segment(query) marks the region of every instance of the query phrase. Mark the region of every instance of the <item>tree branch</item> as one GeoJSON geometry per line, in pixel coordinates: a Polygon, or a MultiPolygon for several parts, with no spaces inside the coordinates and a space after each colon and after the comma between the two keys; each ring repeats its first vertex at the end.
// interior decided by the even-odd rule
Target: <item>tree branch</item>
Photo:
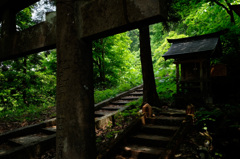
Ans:
{"type": "Polygon", "coordinates": [[[225,3],[228,5],[229,9],[224,5],[217,0],[213,0],[213,2],[214,2],[218,5],[224,8],[230,16],[231,20],[231,22],[235,24],[235,22],[232,10],[230,7],[230,3],[227,2],[227,0],[225,0],[225,3]]]}
{"type": "MultiPolygon", "coordinates": [[[[213,0],[213,2],[214,2],[218,5],[222,7],[228,12],[229,12],[228,8],[221,3],[217,0],[213,0]]],[[[226,0],[225,1],[226,3],[226,0]]]]}

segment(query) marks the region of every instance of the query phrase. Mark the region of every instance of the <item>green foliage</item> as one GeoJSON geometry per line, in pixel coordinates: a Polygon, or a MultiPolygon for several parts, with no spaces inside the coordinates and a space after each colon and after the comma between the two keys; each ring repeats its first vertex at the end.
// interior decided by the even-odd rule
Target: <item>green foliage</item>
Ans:
{"type": "Polygon", "coordinates": [[[220,105],[217,105],[212,108],[213,109],[207,108],[201,108],[197,111],[196,116],[195,115],[196,120],[195,124],[201,129],[206,130],[210,129],[213,132],[217,131],[215,127],[219,126],[227,128],[239,128],[240,123],[239,125],[240,117],[239,118],[240,111],[240,107],[239,105],[231,104],[224,104],[220,105]]]}
{"type": "Polygon", "coordinates": [[[157,90],[157,92],[159,96],[160,102],[161,100],[162,105],[167,105],[171,106],[173,104],[174,100],[174,94],[176,94],[176,84],[175,80],[176,81],[174,77],[164,77],[160,79],[158,79],[156,80],[157,90]]]}
{"type": "Polygon", "coordinates": [[[136,78],[136,72],[141,72],[135,68],[134,65],[136,61],[134,54],[131,53],[129,49],[130,49],[130,45],[132,41],[130,39],[127,35],[127,31],[123,33],[112,36],[102,39],[97,40],[93,42],[93,48],[94,70],[94,75],[95,87],[99,88],[101,87],[106,88],[107,85],[108,89],[110,87],[115,86],[119,84],[119,81],[124,82],[131,82],[131,79],[126,79],[126,77],[133,76],[133,78],[136,78]]]}
{"type": "MultiPolygon", "coordinates": [[[[23,118],[27,112],[35,109],[37,112],[39,109],[39,112],[48,106],[55,105],[56,83],[56,77],[54,74],[55,70],[50,71],[49,67],[47,72],[46,70],[48,65],[47,64],[49,60],[49,65],[51,65],[51,60],[44,59],[44,53],[40,54],[36,54],[26,57],[15,60],[11,60],[2,62],[0,68],[0,96],[1,94],[0,103],[0,116],[7,118],[7,114],[11,116],[12,113],[12,119],[18,119],[22,113],[23,118]]],[[[52,57],[54,55],[48,54],[52,57]]]]}
{"type": "MultiPolygon", "coordinates": [[[[15,120],[20,121],[24,119],[27,120],[32,120],[36,117],[51,105],[55,105],[56,76],[56,66],[48,69],[46,72],[47,67],[50,65],[49,61],[54,61],[51,59],[45,59],[49,54],[44,56],[43,54],[36,54],[14,60],[5,61],[0,63],[0,116],[1,120],[6,119],[14,121],[15,120]],[[52,69],[52,71],[49,70],[52,69]]],[[[17,30],[20,31],[25,29],[35,24],[31,18],[33,6],[30,6],[17,13],[16,18],[17,30]]],[[[53,56],[51,53],[49,57],[53,56]]],[[[56,57],[55,62],[56,64],[56,57]]]]}
{"type": "Polygon", "coordinates": [[[120,113],[120,115],[122,115],[124,117],[134,117],[134,118],[139,116],[140,115],[139,112],[141,108],[141,106],[143,102],[143,98],[142,97],[140,98],[139,99],[128,103],[127,106],[131,106],[129,108],[120,113]]]}
{"type": "Polygon", "coordinates": [[[196,119],[196,125],[204,130],[208,130],[208,126],[209,127],[213,126],[217,119],[218,118],[222,115],[223,112],[219,109],[216,109],[209,111],[203,108],[202,108],[198,111],[197,112],[195,117],[196,119]]]}
{"type": "MultiPolygon", "coordinates": [[[[229,10],[228,4],[226,4],[226,1],[222,0],[217,2],[216,0],[206,0],[202,1],[198,0],[191,1],[181,0],[173,0],[173,1],[170,8],[170,19],[173,18],[177,18],[178,22],[177,23],[173,23],[169,22],[170,28],[170,30],[174,30],[178,32],[179,33],[183,33],[189,36],[192,36],[205,34],[214,32],[228,28],[230,28],[234,26],[229,19],[231,15],[225,10],[227,9],[229,10]]],[[[234,18],[236,22],[235,25],[239,26],[239,16],[237,16],[234,12],[233,14],[234,18]]],[[[229,3],[234,4],[239,4],[240,2],[239,0],[228,0],[229,3]]]]}
{"type": "MultiPolygon", "coordinates": [[[[237,64],[237,59],[239,59],[239,42],[240,34],[239,30],[240,24],[240,17],[233,13],[235,24],[231,23],[231,16],[227,10],[230,10],[228,5],[225,0],[218,1],[222,4],[220,4],[214,0],[207,0],[203,1],[197,0],[190,1],[184,0],[172,0],[169,13],[168,31],[165,30],[166,25],[162,24],[156,24],[151,26],[151,32],[153,59],[155,73],[155,77],[161,78],[161,80],[156,80],[157,90],[160,94],[158,95],[164,94],[164,96],[160,97],[163,103],[171,103],[173,98],[172,97],[175,92],[174,80],[174,76],[175,68],[174,70],[173,60],[169,60],[165,61],[162,55],[167,52],[171,45],[166,39],[176,39],[191,36],[201,35],[211,33],[222,30],[228,29],[227,33],[221,36],[222,50],[223,54],[220,58],[212,60],[212,63],[223,63],[227,64],[227,66],[233,70],[227,74],[239,71],[237,64]],[[170,76],[170,80],[166,83],[161,81],[164,81],[166,76],[170,76]],[[170,102],[166,102],[165,98],[166,99],[170,99],[170,102]],[[171,93],[166,93],[169,89],[171,93]]],[[[234,76],[230,83],[235,83],[240,79],[234,76]]],[[[240,1],[228,0],[232,4],[240,4],[240,1]]]]}
{"type": "Polygon", "coordinates": [[[141,98],[137,100],[128,104],[129,105],[131,106],[129,107],[123,111],[118,113],[118,114],[115,115],[115,119],[116,121],[115,120],[116,125],[118,125],[124,127],[124,124],[129,123],[133,120],[140,117],[142,115],[139,112],[139,111],[141,108],[142,103],[143,99],[141,98]]]}
{"type": "Polygon", "coordinates": [[[188,26],[187,31],[186,29],[187,34],[191,36],[196,35],[200,35],[214,32],[218,31],[231,27],[232,25],[228,19],[222,17],[227,17],[228,15],[225,10],[223,10],[221,6],[215,5],[210,6],[208,3],[203,3],[198,9],[193,12],[196,14],[192,14],[187,17],[183,22],[184,24],[188,26]]]}
{"type": "Polygon", "coordinates": [[[32,7],[27,7],[29,8],[26,8],[21,11],[16,15],[16,19],[17,29],[19,30],[23,30],[30,27],[31,26],[35,25],[35,24],[31,18],[32,16],[32,7]]]}
{"type": "Polygon", "coordinates": [[[34,106],[25,107],[20,109],[18,108],[13,108],[13,109],[2,112],[0,112],[0,120],[3,121],[11,122],[21,121],[19,122],[28,121],[33,121],[48,113],[47,111],[49,110],[50,106],[46,105],[40,106],[42,107],[37,107],[33,105],[34,106]]]}
{"type": "Polygon", "coordinates": [[[139,51],[140,46],[139,37],[139,30],[137,29],[129,31],[128,30],[127,34],[131,40],[132,41],[130,45],[130,50],[131,52],[135,52],[139,51]]]}
{"type": "Polygon", "coordinates": [[[131,102],[132,103],[127,105],[132,105],[123,111],[121,112],[120,112],[115,115],[114,114],[115,124],[114,126],[112,122],[109,122],[107,126],[101,130],[99,131],[104,132],[104,136],[97,133],[96,138],[96,142],[99,143],[104,143],[109,142],[109,141],[114,139],[125,130],[123,129],[125,128],[135,119],[141,116],[140,115],[139,113],[138,113],[141,108],[142,100],[142,98],[138,99],[138,100],[131,102]]]}
{"type": "Polygon", "coordinates": [[[160,69],[162,68],[163,70],[169,66],[169,65],[173,63],[173,60],[167,60],[166,62],[162,56],[163,55],[168,51],[171,45],[172,44],[168,42],[167,39],[174,39],[187,37],[186,35],[182,34],[178,35],[177,32],[173,31],[169,31],[171,32],[165,34],[161,37],[157,37],[160,39],[162,38],[162,40],[154,46],[156,48],[153,53],[153,58],[154,68],[156,69],[160,69]]]}
{"type": "Polygon", "coordinates": [[[128,90],[135,86],[136,86],[140,83],[138,82],[136,82],[132,81],[135,83],[123,83],[115,87],[109,88],[110,89],[101,90],[95,89],[94,94],[94,99],[95,103],[98,103],[106,99],[115,97],[118,94],[128,90]]]}
{"type": "Polygon", "coordinates": [[[155,71],[156,77],[158,77],[160,78],[156,78],[155,82],[156,82],[157,89],[156,89],[159,96],[160,102],[161,100],[162,105],[169,105],[169,106],[173,104],[174,100],[174,94],[176,94],[176,79],[175,74],[176,66],[173,64],[169,64],[171,65],[165,66],[165,68],[160,68],[159,70],[155,71]]]}
{"type": "Polygon", "coordinates": [[[214,149],[210,151],[211,158],[235,158],[233,157],[237,155],[232,153],[233,152],[237,152],[235,148],[236,146],[234,145],[239,145],[239,140],[236,140],[239,138],[238,129],[237,125],[239,125],[240,117],[239,118],[240,110],[240,105],[238,104],[216,104],[218,105],[214,105],[211,107],[203,107],[199,109],[196,113],[195,120],[195,125],[197,129],[194,129],[204,133],[199,133],[202,134],[207,134],[207,136],[211,138],[209,139],[215,142],[211,143],[213,144],[214,149]]]}
{"type": "MultiPolygon", "coordinates": [[[[155,24],[150,26],[150,30],[152,51],[152,55],[157,87],[157,91],[163,104],[171,104],[173,101],[173,96],[176,91],[175,76],[175,66],[172,59],[165,61],[161,56],[167,52],[171,45],[166,39],[174,39],[210,33],[228,28],[228,33],[221,37],[223,56],[213,61],[227,63],[229,68],[234,68],[235,72],[239,72],[238,61],[239,57],[240,17],[233,13],[235,22],[235,25],[229,20],[230,15],[224,7],[211,0],[193,0],[189,1],[185,0],[172,0],[170,8],[168,26],[168,32],[165,25],[161,23],[155,24]]],[[[2,62],[0,66],[0,113],[10,112],[12,110],[22,112],[21,109],[25,110],[34,106],[38,109],[44,105],[54,105],[56,92],[56,50],[22,58],[17,60],[13,60],[2,62]]],[[[95,89],[94,93],[95,103],[97,103],[108,98],[111,98],[120,93],[142,83],[141,66],[140,62],[139,41],[139,30],[135,29],[130,31],[94,41],[93,46],[94,74],[94,79],[95,89]]],[[[23,10],[17,14],[17,22],[18,30],[23,30],[35,24],[31,18],[32,6],[23,10]]],[[[223,0],[218,1],[229,10],[228,4],[223,0]]],[[[239,4],[240,0],[227,0],[233,4],[239,4]]]]}
{"type": "Polygon", "coordinates": [[[129,106],[141,106],[143,102],[143,98],[141,97],[137,100],[135,100],[130,102],[125,105],[129,106]]]}
{"type": "Polygon", "coordinates": [[[156,80],[157,92],[159,96],[162,105],[171,105],[174,101],[174,95],[176,92],[176,82],[175,78],[176,67],[174,63],[173,65],[173,60],[169,60],[165,61],[162,55],[166,53],[169,49],[171,45],[167,40],[168,39],[174,39],[188,37],[184,34],[182,34],[178,35],[176,31],[164,32],[162,31],[163,27],[161,24],[155,24],[157,25],[153,25],[153,30],[154,34],[152,35],[153,37],[153,41],[155,41],[152,45],[153,49],[154,47],[153,54],[153,62],[155,73],[156,80]]]}

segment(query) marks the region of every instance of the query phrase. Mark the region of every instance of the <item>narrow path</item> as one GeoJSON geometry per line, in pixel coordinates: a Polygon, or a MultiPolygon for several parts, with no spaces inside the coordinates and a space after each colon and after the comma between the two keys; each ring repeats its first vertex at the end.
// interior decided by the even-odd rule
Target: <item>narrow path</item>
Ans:
{"type": "Polygon", "coordinates": [[[113,159],[158,159],[164,154],[168,144],[171,140],[178,129],[182,122],[185,117],[185,112],[181,110],[176,110],[172,109],[170,110],[160,114],[157,116],[150,118],[149,117],[146,121],[146,125],[142,125],[140,128],[135,130],[134,133],[121,143],[117,150],[110,158],[113,159]]]}
{"type": "Polygon", "coordinates": [[[108,124],[108,122],[114,120],[114,115],[130,107],[125,105],[128,104],[128,103],[139,99],[139,98],[143,96],[143,89],[142,85],[140,85],[128,91],[123,93],[112,99],[110,99],[102,103],[101,104],[100,106],[98,105],[95,106],[95,122],[96,128],[102,128],[108,124]]]}

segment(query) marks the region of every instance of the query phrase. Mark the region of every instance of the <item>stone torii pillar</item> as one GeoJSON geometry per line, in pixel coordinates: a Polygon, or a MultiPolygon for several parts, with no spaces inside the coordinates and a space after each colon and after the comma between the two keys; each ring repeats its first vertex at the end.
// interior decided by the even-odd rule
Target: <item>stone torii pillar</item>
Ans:
{"type": "Polygon", "coordinates": [[[81,38],[80,32],[80,28],[82,24],[78,17],[81,0],[58,0],[57,3],[57,86],[57,143],[56,147],[57,151],[57,159],[95,159],[96,157],[95,139],[94,104],[93,81],[92,50],[91,42],[81,38]]]}
{"type": "Polygon", "coordinates": [[[16,14],[14,13],[10,10],[5,10],[3,13],[2,17],[2,21],[1,36],[6,37],[4,36],[8,36],[15,33],[16,31],[16,14]]]}

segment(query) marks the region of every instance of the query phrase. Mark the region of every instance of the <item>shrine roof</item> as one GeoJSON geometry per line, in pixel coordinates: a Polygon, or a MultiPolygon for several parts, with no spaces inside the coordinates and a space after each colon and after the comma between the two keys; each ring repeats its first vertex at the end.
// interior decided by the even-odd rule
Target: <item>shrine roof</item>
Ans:
{"type": "Polygon", "coordinates": [[[202,57],[211,56],[215,51],[219,43],[220,33],[218,32],[219,33],[215,33],[198,36],[191,37],[178,39],[168,39],[168,42],[172,44],[170,48],[163,56],[165,59],[166,60],[171,58],[176,59],[176,58],[189,57],[193,56],[197,58],[202,57]]]}

